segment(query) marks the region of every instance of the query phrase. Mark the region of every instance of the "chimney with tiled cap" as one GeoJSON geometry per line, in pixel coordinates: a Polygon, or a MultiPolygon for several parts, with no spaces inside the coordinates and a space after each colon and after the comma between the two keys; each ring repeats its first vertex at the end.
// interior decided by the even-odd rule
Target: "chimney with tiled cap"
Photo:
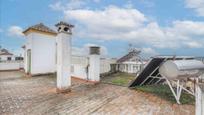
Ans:
{"type": "Polygon", "coordinates": [[[58,29],[58,34],[56,39],[57,45],[57,91],[58,93],[62,93],[69,92],[70,91],[71,81],[70,66],[71,68],[71,41],[72,29],[74,26],[65,22],[62,22],[62,21],[55,25],[58,29]]]}
{"type": "Polygon", "coordinates": [[[96,46],[92,46],[90,47],[89,60],[89,66],[88,77],[89,81],[96,83],[98,83],[100,80],[100,47],[96,46]]]}

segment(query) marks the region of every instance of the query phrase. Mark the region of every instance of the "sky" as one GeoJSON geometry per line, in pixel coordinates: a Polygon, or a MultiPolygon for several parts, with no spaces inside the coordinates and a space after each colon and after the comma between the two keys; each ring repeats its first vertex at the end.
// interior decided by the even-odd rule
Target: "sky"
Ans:
{"type": "Polygon", "coordinates": [[[19,55],[22,51],[21,46],[25,44],[26,38],[21,32],[30,26],[40,23],[43,23],[51,28],[56,30],[54,25],[60,21],[64,21],[69,23],[75,25],[72,38],[73,52],[74,55],[85,55],[87,52],[87,47],[93,45],[101,46],[103,56],[110,57],[120,57],[126,54],[128,50],[128,45],[131,44],[142,51],[141,56],[148,57],[156,55],[177,55],[204,56],[204,0],[0,0],[0,43],[1,47],[9,49],[12,52],[19,55]]]}

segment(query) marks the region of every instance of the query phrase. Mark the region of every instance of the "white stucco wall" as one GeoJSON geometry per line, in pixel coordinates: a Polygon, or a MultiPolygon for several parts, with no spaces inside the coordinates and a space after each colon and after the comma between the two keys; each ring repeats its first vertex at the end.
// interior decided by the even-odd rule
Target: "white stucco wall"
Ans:
{"type": "Polygon", "coordinates": [[[87,80],[87,71],[85,66],[78,64],[72,64],[71,67],[71,76],[76,77],[78,78],[87,80]]]}
{"type": "MultiPolygon", "coordinates": [[[[28,72],[28,66],[27,68],[28,64],[28,61],[27,52],[30,48],[32,51],[32,37],[33,33],[30,33],[32,34],[28,34],[26,37],[26,40],[24,54],[24,69],[27,74],[28,72]]],[[[32,57],[31,56],[31,58],[32,58],[32,57]]],[[[31,63],[32,63],[32,62],[31,61],[31,63]]]]}
{"type": "MultiPolygon", "coordinates": [[[[36,74],[51,73],[56,71],[56,45],[55,36],[47,35],[36,33],[32,33],[27,36],[26,47],[26,52],[29,49],[31,49],[31,74],[36,74]]],[[[24,66],[25,66],[25,70],[27,73],[28,58],[26,53],[25,56],[26,54],[25,62],[26,62],[24,66]]]]}
{"type": "Polygon", "coordinates": [[[195,96],[195,114],[198,115],[204,115],[204,86],[201,82],[201,84],[196,84],[196,88],[194,89],[196,89],[195,96]]]}
{"type": "Polygon", "coordinates": [[[5,62],[0,62],[0,68],[1,72],[3,70],[18,70],[22,68],[23,68],[23,61],[3,61],[5,62]]]}
{"type": "Polygon", "coordinates": [[[2,59],[0,61],[7,61],[7,58],[10,57],[11,57],[11,60],[15,60],[15,56],[11,55],[0,55],[0,59],[2,59]]]}
{"type": "MultiPolygon", "coordinates": [[[[31,74],[39,74],[56,72],[56,36],[53,36],[35,33],[31,33],[26,36],[26,46],[24,54],[24,58],[25,64],[24,62],[24,67],[26,74],[28,71],[28,63],[27,50],[31,49],[31,74]]],[[[79,77],[84,79],[87,78],[86,68],[89,62],[89,61],[88,57],[84,56],[73,56],[72,54],[71,61],[72,66],[74,66],[74,73],[71,73],[72,77],[73,76],[79,77]]],[[[110,64],[116,62],[116,60],[105,58],[107,59],[100,59],[100,73],[104,73],[110,71],[110,64]]]]}
{"type": "Polygon", "coordinates": [[[100,55],[92,54],[94,55],[89,55],[89,64],[88,75],[88,79],[92,81],[100,81],[100,55]]]}
{"type": "Polygon", "coordinates": [[[102,58],[100,60],[100,73],[105,73],[110,71],[111,70],[111,66],[109,65],[116,63],[117,60],[116,59],[102,58]]]}
{"type": "MultiPolygon", "coordinates": [[[[77,77],[83,79],[87,79],[87,66],[89,62],[89,58],[85,56],[72,56],[71,65],[72,63],[71,70],[71,75],[75,77],[77,77]]],[[[110,64],[115,63],[116,61],[116,59],[105,58],[101,58],[100,61],[100,73],[104,73],[109,72],[111,68],[110,69],[110,64]]]]}

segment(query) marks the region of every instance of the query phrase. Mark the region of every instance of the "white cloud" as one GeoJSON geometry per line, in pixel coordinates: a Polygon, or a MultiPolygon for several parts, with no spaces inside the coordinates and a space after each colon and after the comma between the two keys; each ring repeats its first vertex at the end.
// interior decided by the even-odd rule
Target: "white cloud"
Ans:
{"type": "Polygon", "coordinates": [[[196,11],[194,12],[196,12],[198,16],[204,16],[204,0],[185,0],[185,3],[187,8],[191,8],[192,9],[196,11]]]}
{"type": "Polygon", "coordinates": [[[199,48],[203,47],[201,43],[194,41],[190,41],[192,42],[188,42],[184,43],[188,46],[186,47],[193,48],[199,48]]]}
{"type": "Polygon", "coordinates": [[[12,26],[10,27],[9,27],[8,31],[8,35],[11,36],[18,37],[22,37],[23,35],[22,31],[23,33],[23,29],[21,27],[17,26],[12,26]]]}
{"type": "Polygon", "coordinates": [[[158,52],[157,52],[153,49],[149,47],[145,48],[143,48],[141,49],[142,53],[150,55],[158,55],[158,52]]]}
{"type": "Polygon", "coordinates": [[[82,8],[76,9],[69,9],[63,10],[64,14],[66,20],[73,21],[76,25],[74,33],[75,33],[76,37],[83,38],[90,38],[100,40],[122,40],[134,43],[146,45],[153,48],[176,48],[187,47],[196,48],[204,46],[204,22],[199,22],[186,20],[182,21],[178,20],[171,22],[170,26],[162,27],[156,22],[150,19],[141,12],[136,9],[130,8],[120,8],[116,6],[109,6],[101,10],[83,9],[82,8]],[[201,44],[196,47],[195,42],[201,44]],[[188,44],[191,43],[191,45],[188,44]]]}
{"type": "MultiPolygon", "coordinates": [[[[86,2],[83,0],[69,0],[69,2],[64,3],[63,1],[59,1],[53,4],[50,4],[49,7],[54,10],[58,11],[71,10],[81,8],[86,5],[86,2]]],[[[96,1],[98,0],[94,1],[94,2],[98,2],[96,1]]]]}
{"type": "Polygon", "coordinates": [[[102,56],[107,56],[108,55],[108,51],[106,47],[101,45],[94,44],[90,43],[85,44],[83,47],[73,47],[72,49],[72,53],[73,55],[77,55],[84,56],[82,55],[87,56],[89,53],[89,47],[92,46],[99,46],[100,47],[100,51],[102,56]]]}
{"type": "Polygon", "coordinates": [[[80,36],[85,36],[88,38],[93,38],[109,40],[112,39],[117,39],[121,37],[123,36],[121,36],[119,37],[120,34],[127,33],[130,31],[135,29],[141,27],[143,23],[147,21],[146,17],[140,12],[138,10],[134,9],[121,9],[117,7],[113,6],[109,6],[103,10],[89,10],[85,9],[73,10],[69,10],[65,11],[65,18],[69,20],[76,20],[79,24],[79,25],[83,27],[84,28],[79,28],[78,24],[76,27],[78,33],[76,34],[80,36]]]}
{"type": "Polygon", "coordinates": [[[76,10],[69,10],[65,11],[65,18],[69,19],[73,19],[78,21],[82,24],[84,24],[89,27],[88,28],[96,30],[99,30],[94,28],[103,27],[100,29],[100,33],[104,28],[104,31],[109,31],[112,29],[117,29],[121,31],[128,29],[130,30],[130,29],[141,26],[141,24],[147,20],[145,16],[142,13],[135,9],[121,9],[117,7],[113,6],[108,6],[110,7],[105,8],[105,10],[85,10],[87,9],[80,10],[82,9],[76,10]],[[109,30],[106,30],[107,29],[109,30]]]}
{"type": "Polygon", "coordinates": [[[57,2],[54,4],[50,4],[49,7],[54,10],[57,11],[61,11],[65,10],[65,8],[62,4],[61,2],[57,2]]]}

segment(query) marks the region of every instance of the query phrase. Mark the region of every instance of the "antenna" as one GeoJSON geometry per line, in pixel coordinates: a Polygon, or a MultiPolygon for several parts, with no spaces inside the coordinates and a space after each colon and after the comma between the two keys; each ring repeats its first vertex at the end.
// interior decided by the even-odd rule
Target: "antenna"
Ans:
{"type": "Polygon", "coordinates": [[[133,46],[130,42],[128,45],[128,49],[129,53],[131,50],[132,52],[133,46]]]}

